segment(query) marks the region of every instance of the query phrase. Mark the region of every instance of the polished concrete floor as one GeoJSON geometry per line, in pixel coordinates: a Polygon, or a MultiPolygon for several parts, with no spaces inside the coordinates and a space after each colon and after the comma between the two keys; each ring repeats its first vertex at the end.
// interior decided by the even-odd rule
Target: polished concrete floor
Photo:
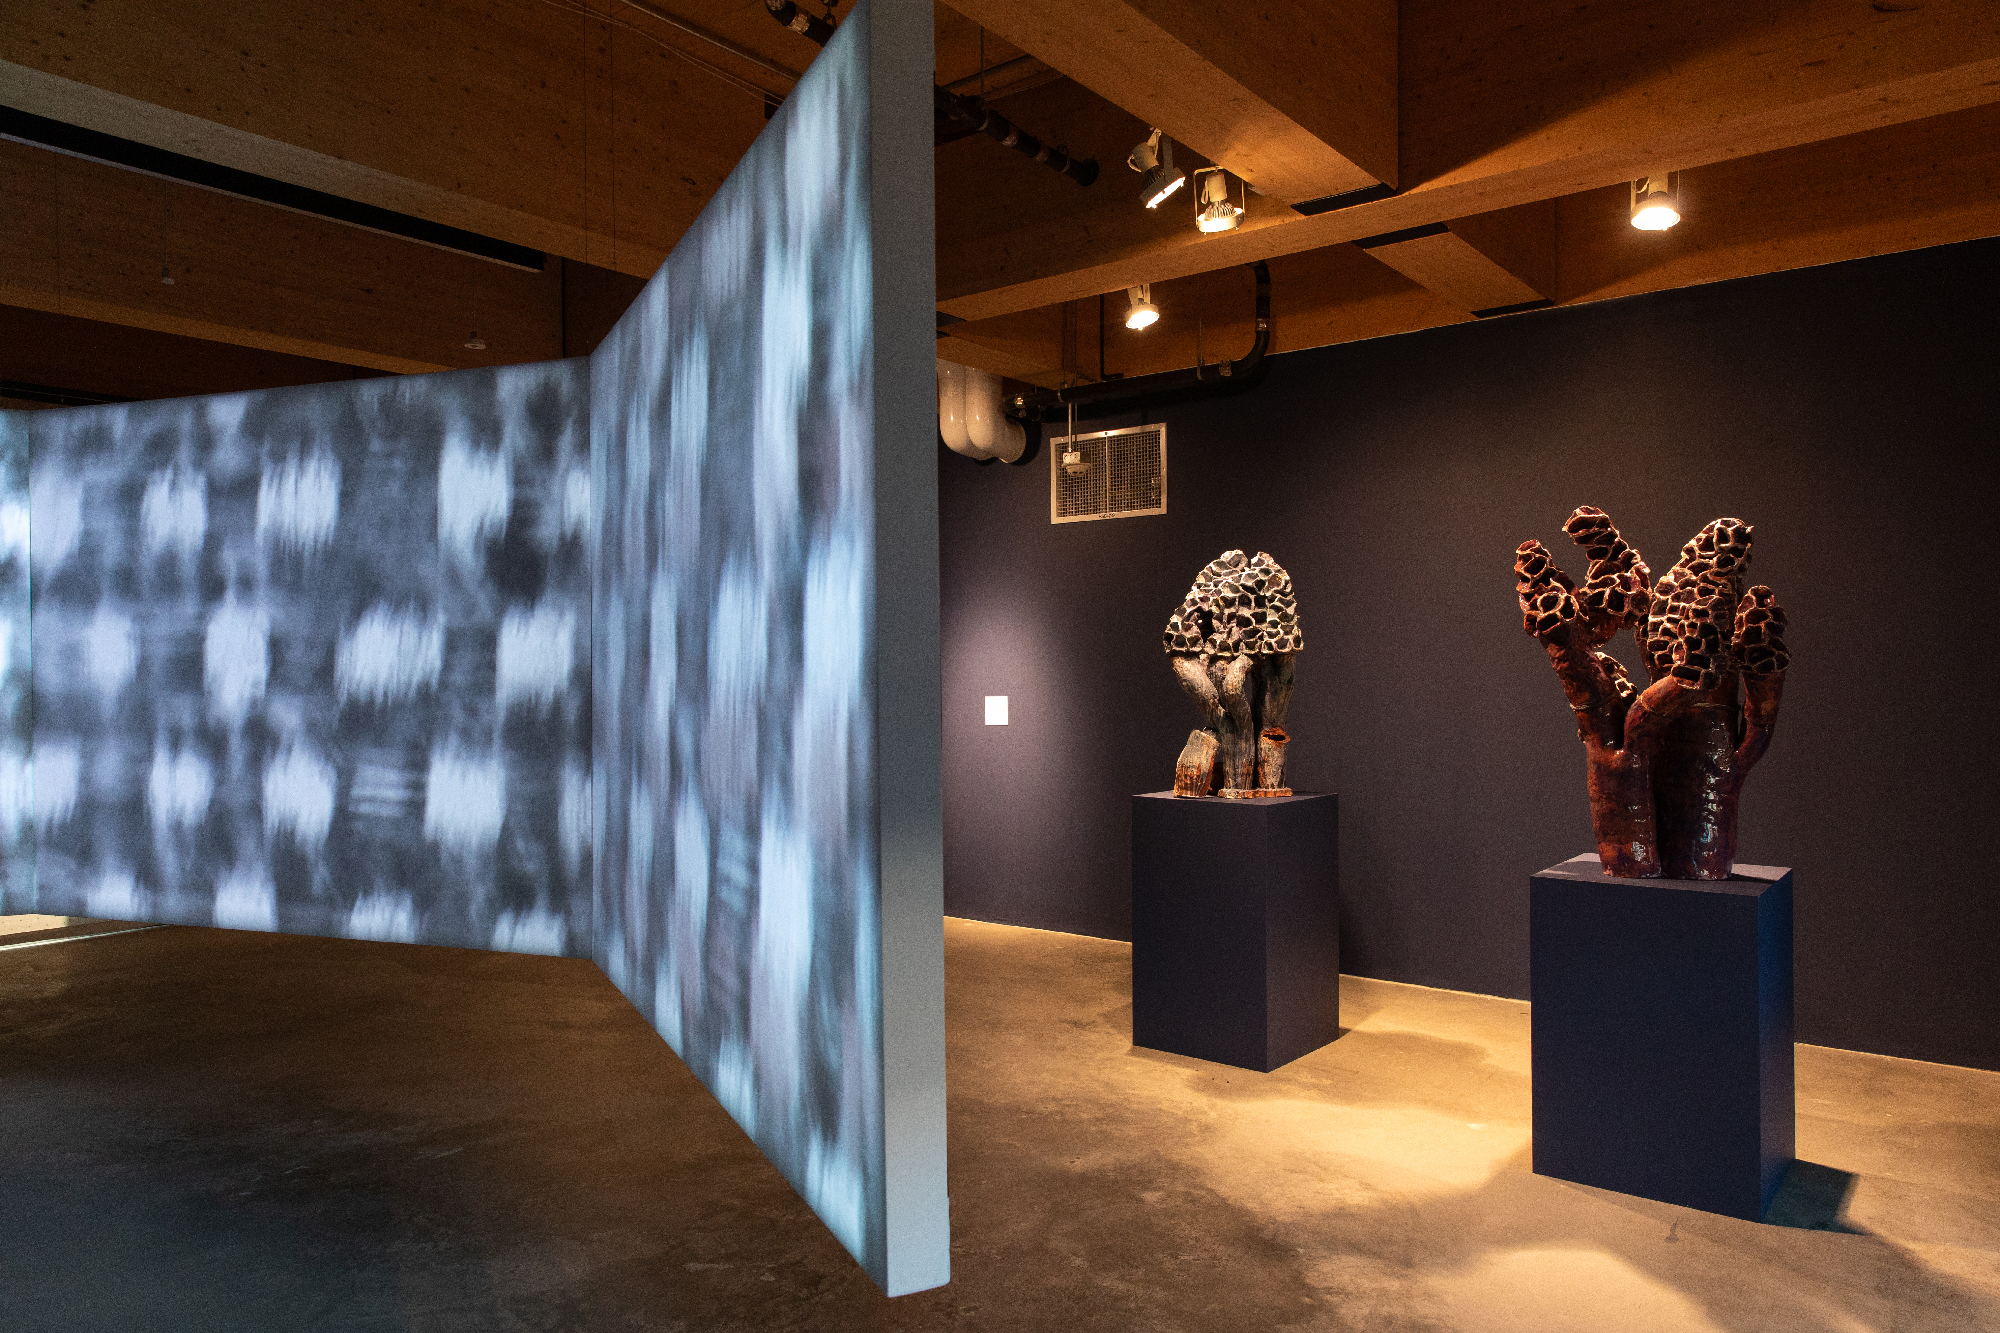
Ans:
{"type": "Polygon", "coordinates": [[[2000,1330],[2000,1075],[1806,1047],[1799,1049],[1799,1155],[1773,1225],[1735,1221],[1537,1177],[1529,1172],[1527,1009],[1522,1003],[1347,979],[1340,1041],[1269,1076],[1131,1048],[1127,947],[1110,942],[953,920],[947,927],[955,1282],[942,1290],[886,1301],[602,976],[582,962],[170,927],[0,950],[0,1328],[8,1333],[281,1330],[1324,1330],[1600,1333],[2000,1330]]]}

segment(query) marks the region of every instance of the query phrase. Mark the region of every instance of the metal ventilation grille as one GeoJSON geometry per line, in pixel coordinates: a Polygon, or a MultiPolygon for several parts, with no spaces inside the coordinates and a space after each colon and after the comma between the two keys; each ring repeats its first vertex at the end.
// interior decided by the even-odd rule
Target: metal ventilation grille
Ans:
{"type": "Polygon", "coordinates": [[[1058,523],[1165,513],[1166,509],[1166,433],[1164,425],[1151,425],[1049,439],[1045,446],[1051,461],[1051,521],[1058,523]]]}

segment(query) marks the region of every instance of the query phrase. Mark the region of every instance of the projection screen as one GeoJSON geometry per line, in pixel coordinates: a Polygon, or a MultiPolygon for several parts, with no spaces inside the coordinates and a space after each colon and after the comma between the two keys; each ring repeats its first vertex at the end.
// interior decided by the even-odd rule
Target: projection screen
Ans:
{"type": "Polygon", "coordinates": [[[946,1282],[938,587],[934,444],[931,9],[911,0],[858,5],[623,321],[590,360],[0,416],[0,908],[593,957],[634,1002],[890,1295],[946,1282]]]}
{"type": "Polygon", "coordinates": [[[940,951],[938,742],[935,474],[928,407],[910,409],[933,372],[897,331],[931,320],[930,265],[929,142],[907,143],[908,101],[928,85],[929,24],[898,5],[855,11],[593,360],[592,423],[600,557],[596,565],[595,936],[599,961],[852,1251],[892,1293],[944,1280],[942,1161],[899,1203],[887,1161],[899,1116],[942,1117],[941,1091],[885,1075],[886,1012],[936,1002],[939,979],[895,973],[883,956],[922,917],[910,954],[940,951]]]}
{"type": "Polygon", "coordinates": [[[29,413],[0,411],[0,910],[32,910],[35,892],[31,756],[32,747],[31,706],[32,672],[29,589],[30,485],[29,413]]]}
{"type": "Polygon", "coordinates": [[[34,821],[38,836],[34,909],[52,913],[557,953],[587,952],[588,814],[588,467],[583,361],[39,413],[33,432],[34,821]]]}

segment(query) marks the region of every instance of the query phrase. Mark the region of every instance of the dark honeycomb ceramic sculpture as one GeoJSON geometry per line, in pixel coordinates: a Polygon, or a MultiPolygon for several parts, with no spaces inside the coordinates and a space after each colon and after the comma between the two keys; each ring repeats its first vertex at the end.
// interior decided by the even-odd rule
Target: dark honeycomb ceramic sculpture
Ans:
{"type": "Polygon", "coordinates": [[[1289,575],[1267,553],[1246,559],[1242,550],[1229,550],[1204,568],[1167,624],[1163,642],[1173,670],[1202,711],[1207,725],[1193,731],[1177,763],[1174,795],[1201,798],[1217,788],[1225,798],[1290,796],[1284,782],[1285,753],[1289,742],[1283,723],[1293,688],[1295,663],[1304,643],[1289,575]]]}
{"type": "Polygon", "coordinates": [[[1568,698],[1586,749],[1593,828],[1604,870],[1612,876],[1727,880],[1734,862],[1738,802],[1744,779],[1768,748],[1788,664],[1785,615],[1767,586],[1745,587],[1753,528],[1733,518],[1715,519],[1683,547],[1678,563],[1655,583],[1645,562],[1602,511],[1585,505],[1573,512],[1563,529],[1589,558],[1587,578],[1580,592],[1538,540],[1517,547],[1515,572],[1525,631],[1543,644],[1568,698]],[[1626,627],[1634,632],[1650,683],[1641,691],[1602,647],[1626,627]]]}

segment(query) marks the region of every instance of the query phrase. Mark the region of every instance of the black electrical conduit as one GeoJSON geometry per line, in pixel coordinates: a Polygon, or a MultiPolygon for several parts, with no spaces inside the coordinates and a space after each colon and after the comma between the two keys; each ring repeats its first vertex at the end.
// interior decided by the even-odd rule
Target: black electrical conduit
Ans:
{"type": "Polygon", "coordinates": [[[1170,397],[1175,400],[1212,396],[1249,387],[1263,363],[1270,344],[1270,274],[1264,260],[1247,265],[1255,274],[1255,339],[1249,352],[1240,359],[1130,378],[1110,379],[1053,390],[1044,390],[1017,398],[1006,408],[1009,417],[1040,422],[1062,417],[1071,408],[1101,411],[1113,405],[1138,399],[1170,397]]]}
{"type": "MultiPolygon", "coordinates": [[[[978,98],[959,95],[941,86],[934,88],[934,105],[936,114],[964,122],[999,143],[1049,167],[1085,187],[1093,183],[1099,171],[1095,160],[1078,160],[1041,142],[984,105],[978,98]]],[[[764,0],[768,11],[777,22],[822,46],[833,36],[835,25],[801,11],[794,0],[764,0]]]]}

